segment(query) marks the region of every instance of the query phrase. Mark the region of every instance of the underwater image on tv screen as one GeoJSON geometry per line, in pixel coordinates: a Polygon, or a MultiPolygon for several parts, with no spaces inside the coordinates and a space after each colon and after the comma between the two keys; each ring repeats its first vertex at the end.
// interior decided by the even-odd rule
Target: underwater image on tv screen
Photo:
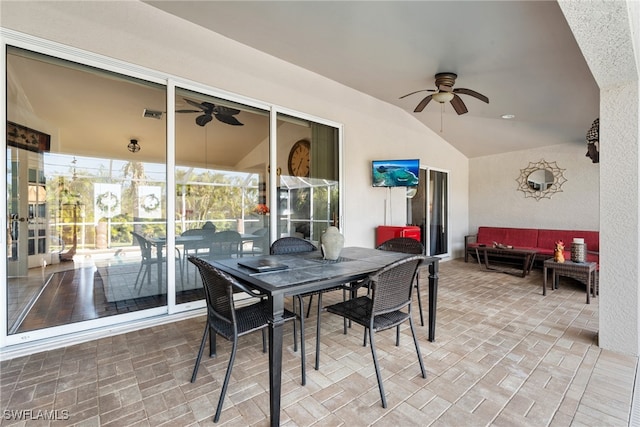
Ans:
{"type": "Polygon", "coordinates": [[[374,188],[375,187],[418,186],[419,160],[415,159],[409,159],[407,160],[374,160],[372,163],[372,180],[374,188]]]}

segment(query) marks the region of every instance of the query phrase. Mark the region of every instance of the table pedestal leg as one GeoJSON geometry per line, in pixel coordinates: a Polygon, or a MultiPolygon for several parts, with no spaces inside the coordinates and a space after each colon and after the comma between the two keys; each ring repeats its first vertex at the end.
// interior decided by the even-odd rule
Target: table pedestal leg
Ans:
{"type": "Polygon", "coordinates": [[[437,301],[438,279],[438,275],[439,261],[432,261],[429,266],[429,313],[428,340],[433,343],[435,340],[436,312],[437,301]]]}
{"type": "Polygon", "coordinates": [[[282,360],[284,315],[284,300],[282,295],[273,296],[270,300],[272,311],[272,321],[269,330],[269,377],[270,397],[270,426],[275,427],[280,425],[280,419],[282,379],[282,360]]]}

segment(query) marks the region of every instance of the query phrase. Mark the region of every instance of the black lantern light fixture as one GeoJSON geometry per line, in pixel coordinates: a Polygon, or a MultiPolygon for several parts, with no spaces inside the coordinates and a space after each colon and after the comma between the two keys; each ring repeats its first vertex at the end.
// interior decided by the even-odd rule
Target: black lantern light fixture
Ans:
{"type": "Polygon", "coordinates": [[[135,153],[139,151],[140,151],[141,148],[136,139],[131,139],[130,142],[127,147],[130,152],[135,153]]]}

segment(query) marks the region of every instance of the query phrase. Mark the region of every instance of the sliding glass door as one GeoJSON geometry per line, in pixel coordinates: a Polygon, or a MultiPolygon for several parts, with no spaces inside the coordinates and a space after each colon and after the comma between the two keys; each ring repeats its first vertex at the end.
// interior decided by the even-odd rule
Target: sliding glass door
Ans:
{"type": "Polygon", "coordinates": [[[165,111],[167,89],[162,85],[11,47],[7,53],[7,183],[8,189],[7,302],[7,334],[19,334],[127,313],[166,306],[166,267],[137,244],[135,233],[163,234],[165,229],[166,167],[166,124],[164,119],[155,120],[142,116],[145,108],[165,111]]]}
{"type": "Polygon", "coordinates": [[[420,169],[419,186],[407,189],[407,215],[409,224],[419,226],[421,230],[421,240],[425,247],[428,255],[446,256],[449,252],[448,217],[448,191],[449,185],[448,180],[449,176],[448,172],[430,169],[420,169]]]}
{"type": "Polygon", "coordinates": [[[194,255],[211,261],[221,258],[258,256],[269,252],[270,243],[282,235],[294,235],[317,242],[328,225],[340,225],[340,125],[239,97],[124,64],[96,59],[86,52],[79,56],[91,66],[55,57],[56,48],[44,49],[50,55],[16,47],[6,48],[7,99],[6,180],[6,276],[0,285],[7,306],[1,338],[10,345],[191,310],[204,306],[201,280],[187,258],[194,255]]]}

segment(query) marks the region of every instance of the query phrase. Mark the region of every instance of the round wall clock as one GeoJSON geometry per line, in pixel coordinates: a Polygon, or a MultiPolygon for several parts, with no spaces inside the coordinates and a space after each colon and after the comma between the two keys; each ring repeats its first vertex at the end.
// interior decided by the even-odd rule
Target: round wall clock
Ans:
{"type": "Polygon", "coordinates": [[[310,173],[310,142],[307,140],[298,140],[293,146],[289,154],[288,163],[288,167],[290,175],[302,177],[309,177],[310,173]]]}

